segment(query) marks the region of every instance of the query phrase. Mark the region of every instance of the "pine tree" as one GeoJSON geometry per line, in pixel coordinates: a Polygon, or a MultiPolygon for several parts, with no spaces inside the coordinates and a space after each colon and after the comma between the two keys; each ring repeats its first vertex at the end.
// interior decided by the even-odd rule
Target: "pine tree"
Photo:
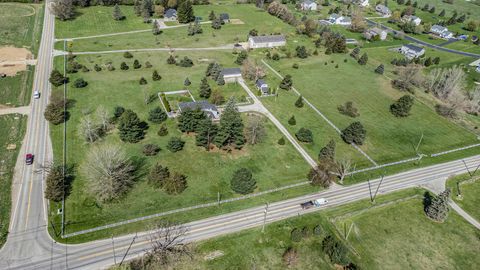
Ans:
{"type": "Polygon", "coordinates": [[[238,55],[236,60],[235,63],[239,65],[242,65],[245,59],[246,60],[248,57],[248,55],[246,51],[241,51],[238,55]]]}
{"type": "Polygon", "coordinates": [[[167,64],[172,64],[170,65],[176,64],[176,60],[174,56],[172,54],[168,57],[167,62],[167,64]]]}
{"type": "Polygon", "coordinates": [[[343,130],[341,136],[343,140],[347,143],[354,143],[358,145],[362,145],[365,139],[366,135],[366,131],[361,123],[357,121],[358,122],[354,122],[348,126],[348,127],[343,130]]]}
{"type": "Polygon", "coordinates": [[[190,23],[187,29],[187,34],[188,36],[192,36],[195,35],[195,32],[192,24],[190,23]]]}
{"type": "Polygon", "coordinates": [[[215,139],[215,143],[219,148],[232,146],[237,149],[241,149],[245,143],[245,139],[243,133],[244,124],[240,114],[235,104],[235,98],[230,98],[227,103],[223,112],[222,116],[220,120],[220,124],[218,133],[215,139]]]}
{"type": "Polygon", "coordinates": [[[119,5],[117,4],[115,4],[113,11],[113,16],[114,20],[120,21],[121,20],[125,19],[125,17],[121,11],[119,5]]]}
{"type": "Polygon", "coordinates": [[[465,13],[464,15],[463,13],[457,20],[458,23],[463,23],[465,21],[466,17],[465,13]]]}
{"type": "Polygon", "coordinates": [[[207,118],[207,115],[199,108],[197,108],[193,110],[191,109],[185,109],[183,110],[178,118],[178,128],[183,132],[196,132],[199,126],[201,121],[207,118]]]}
{"type": "Polygon", "coordinates": [[[216,18],[212,21],[211,26],[212,28],[216,30],[222,29],[221,28],[221,20],[218,18],[216,18]]]}
{"type": "Polygon", "coordinates": [[[296,125],[296,120],[293,114],[290,119],[288,121],[289,125],[296,125]]]}
{"type": "Polygon", "coordinates": [[[142,11],[141,0],[135,0],[134,3],[134,12],[136,16],[140,16],[142,15],[142,11]]]}
{"type": "Polygon", "coordinates": [[[231,182],[231,186],[232,190],[238,193],[242,194],[246,194],[250,193],[254,191],[256,187],[256,181],[253,177],[251,171],[245,168],[242,168],[236,171],[235,171],[232,177],[231,182]]]}
{"type": "Polygon", "coordinates": [[[120,66],[120,69],[123,70],[128,70],[129,68],[129,66],[125,63],[127,62],[122,62],[120,66]]]}
{"type": "Polygon", "coordinates": [[[158,35],[162,33],[161,29],[160,31],[160,26],[157,20],[154,20],[154,22],[152,26],[152,34],[154,35],[158,35]]]}
{"type": "Polygon", "coordinates": [[[217,85],[221,86],[224,85],[225,85],[225,81],[223,76],[218,76],[217,81],[216,79],[217,85]]]}
{"type": "Polygon", "coordinates": [[[175,173],[169,178],[168,178],[163,187],[166,193],[172,195],[176,195],[182,193],[187,187],[187,178],[184,174],[175,173]]]}
{"type": "Polygon", "coordinates": [[[161,79],[162,77],[158,74],[157,70],[154,70],[152,74],[152,79],[153,81],[157,81],[161,79]]]}
{"type": "Polygon", "coordinates": [[[142,85],[146,85],[147,83],[146,79],[143,77],[141,77],[139,81],[139,84],[142,85]]]}
{"type": "Polygon", "coordinates": [[[355,47],[350,54],[350,56],[357,60],[358,60],[358,57],[360,53],[360,49],[359,47],[355,47]]]}
{"type": "Polygon", "coordinates": [[[375,69],[375,72],[382,75],[383,73],[384,75],[384,66],[385,65],[381,64],[375,69]]]}
{"type": "Polygon", "coordinates": [[[439,17],[444,17],[445,15],[445,9],[444,9],[439,13],[439,17]]]}
{"type": "Polygon", "coordinates": [[[133,58],[133,56],[130,52],[126,51],[125,53],[124,51],[123,57],[128,59],[133,58]]]}
{"type": "Polygon", "coordinates": [[[433,60],[433,62],[436,66],[437,65],[440,63],[440,58],[439,57],[435,57],[433,60]]]}
{"type": "Polygon", "coordinates": [[[359,60],[358,61],[359,64],[362,65],[366,65],[368,61],[368,57],[367,53],[363,53],[359,60]]]}
{"type": "Polygon", "coordinates": [[[195,34],[201,34],[203,33],[203,29],[202,29],[201,25],[197,19],[194,24],[194,25],[193,29],[195,34]]]}
{"type": "Polygon", "coordinates": [[[196,19],[195,18],[191,2],[189,1],[191,0],[186,0],[181,3],[180,4],[177,11],[178,19],[179,23],[189,23],[194,21],[196,19]]]}
{"type": "Polygon", "coordinates": [[[117,127],[119,131],[119,135],[121,140],[125,142],[135,143],[139,141],[144,138],[144,131],[146,127],[138,117],[136,113],[128,109],[121,116],[118,121],[117,127]]]}
{"type": "Polygon", "coordinates": [[[434,197],[430,203],[430,204],[425,207],[425,211],[427,216],[432,219],[439,222],[443,222],[446,220],[449,211],[448,202],[450,194],[450,189],[447,188],[446,190],[441,193],[437,196],[434,197]]]}
{"type": "Polygon", "coordinates": [[[160,165],[161,164],[157,163],[151,168],[147,179],[148,179],[148,183],[154,187],[155,188],[162,188],[167,180],[170,178],[170,172],[168,168],[168,167],[160,165]]]}
{"type": "Polygon", "coordinates": [[[220,77],[221,76],[222,68],[219,64],[215,62],[213,65],[213,66],[210,71],[210,78],[213,80],[217,81],[218,77],[220,77]]]}
{"type": "Polygon", "coordinates": [[[282,80],[279,86],[279,88],[286,90],[290,90],[292,87],[293,83],[291,75],[289,75],[287,74],[282,80]]]}
{"type": "Polygon", "coordinates": [[[397,117],[407,117],[409,114],[414,102],[414,98],[409,95],[405,95],[400,98],[394,103],[390,105],[390,110],[393,115],[397,117]]]}
{"type": "Polygon", "coordinates": [[[313,141],[313,134],[310,129],[304,128],[303,127],[299,129],[295,135],[298,140],[302,142],[308,143],[312,143],[313,141]]]}
{"type": "Polygon", "coordinates": [[[329,141],[329,143],[320,150],[318,158],[321,162],[323,160],[334,161],[335,159],[335,152],[336,144],[334,140],[333,139],[329,141]]]}
{"type": "Polygon", "coordinates": [[[200,97],[207,99],[210,97],[211,93],[211,89],[209,85],[206,77],[204,77],[201,82],[200,87],[200,91],[199,93],[200,97]]]}
{"type": "Polygon", "coordinates": [[[209,13],[208,19],[209,18],[210,21],[213,21],[216,17],[216,16],[213,10],[209,13]]]}
{"type": "Polygon", "coordinates": [[[166,125],[162,125],[157,133],[158,136],[163,136],[161,137],[168,135],[168,129],[166,125]]]}
{"type": "Polygon", "coordinates": [[[172,137],[168,142],[166,148],[170,151],[174,153],[182,150],[186,142],[177,137],[172,137]]]}
{"type": "Polygon", "coordinates": [[[138,69],[141,68],[141,65],[137,59],[135,59],[133,65],[134,69],[138,69]]]}
{"type": "Polygon", "coordinates": [[[308,54],[305,46],[297,46],[296,49],[296,56],[302,59],[304,59],[308,57],[308,54]]]}
{"type": "Polygon", "coordinates": [[[184,86],[187,87],[191,85],[191,83],[188,77],[184,80],[184,86]]]}
{"type": "Polygon", "coordinates": [[[149,115],[148,120],[153,123],[161,123],[167,120],[167,115],[163,110],[163,109],[159,107],[156,107],[149,111],[149,115]]]}
{"type": "Polygon", "coordinates": [[[285,145],[285,141],[284,137],[282,137],[276,142],[280,145],[285,145]]]}
{"type": "Polygon", "coordinates": [[[210,146],[213,142],[218,131],[218,129],[217,125],[213,124],[211,119],[209,118],[205,118],[205,119],[199,122],[198,128],[196,136],[196,146],[200,146],[204,147],[208,152],[210,150],[210,146]]]}
{"type": "Polygon", "coordinates": [[[435,14],[435,7],[434,6],[428,11],[433,14],[434,12],[435,14]]]}
{"type": "Polygon", "coordinates": [[[296,100],[295,105],[297,108],[302,108],[304,105],[303,101],[303,97],[302,96],[298,96],[300,97],[296,100]]]}
{"type": "Polygon", "coordinates": [[[428,57],[424,62],[424,66],[427,67],[431,66],[432,65],[432,61],[431,57],[428,57]]]}

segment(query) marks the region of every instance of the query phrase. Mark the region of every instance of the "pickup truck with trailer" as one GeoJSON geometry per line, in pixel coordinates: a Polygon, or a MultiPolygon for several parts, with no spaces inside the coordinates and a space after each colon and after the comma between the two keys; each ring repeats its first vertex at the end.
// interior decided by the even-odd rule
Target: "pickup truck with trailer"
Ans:
{"type": "Polygon", "coordinates": [[[314,207],[319,207],[323,205],[326,205],[328,202],[329,201],[324,198],[318,198],[320,199],[312,200],[307,202],[301,203],[301,208],[305,210],[314,207]]]}

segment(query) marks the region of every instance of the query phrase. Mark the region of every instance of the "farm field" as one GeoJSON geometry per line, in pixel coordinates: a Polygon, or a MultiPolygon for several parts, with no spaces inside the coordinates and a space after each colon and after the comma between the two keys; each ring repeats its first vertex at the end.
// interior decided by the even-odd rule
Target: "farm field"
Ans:
{"type": "Polygon", "coordinates": [[[33,77],[35,68],[32,66],[28,66],[26,71],[22,71],[15,76],[11,77],[6,77],[1,79],[0,88],[0,104],[11,106],[18,106],[27,105],[30,101],[30,94],[33,77]]]}
{"type": "Polygon", "coordinates": [[[402,119],[394,117],[389,110],[389,106],[397,99],[404,94],[392,88],[389,81],[373,72],[374,68],[370,69],[360,66],[348,55],[324,55],[320,56],[313,56],[304,60],[296,60],[300,67],[296,69],[291,68],[292,63],[288,60],[269,61],[269,64],[283,75],[288,74],[292,75],[294,85],[301,94],[311,102],[335,124],[341,129],[356,121],[361,121],[367,131],[367,139],[362,149],[375,160],[380,163],[385,163],[415,156],[414,146],[424,134],[424,139],[418,151],[427,154],[475,143],[477,140],[475,135],[439,116],[430,108],[420,102],[416,102],[409,117],[402,119]],[[353,101],[359,109],[360,116],[354,119],[343,115],[338,112],[337,107],[348,101],[353,101]]]}
{"type": "Polygon", "coordinates": [[[8,234],[11,204],[11,187],[14,169],[21,146],[21,144],[26,128],[26,117],[19,115],[6,115],[0,116],[0,160],[3,162],[0,162],[0,248],[5,242],[8,234]],[[6,148],[10,145],[15,145],[15,149],[9,150],[6,148]]]}
{"type": "MultiPolygon", "coordinates": [[[[158,162],[169,167],[171,171],[180,172],[188,176],[188,187],[181,195],[173,196],[154,189],[146,183],[144,177],[139,180],[125,198],[113,203],[98,205],[86,190],[85,179],[80,171],[73,183],[72,192],[66,202],[67,233],[117,221],[197,204],[216,201],[218,191],[223,199],[235,197],[230,188],[231,173],[241,167],[249,167],[257,181],[258,192],[303,181],[308,171],[308,165],[290,144],[281,146],[276,143],[283,135],[269,122],[265,123],[267,136],[263,142],[253,146],[247,145],[240,151],[229,153],[217,150],[208,153],[202,148],[195,146],[195,136],[179,133],[174,120],[167,120],[169,135],[161,138],[157,134],[160,125],[151,123],[144,140],[136,144],[121,143],[115,130],[105,137],[99,144],[121,144],[130,156],[143,160],[145,173],[152,164],[158,162]],[[167,141],[174,136],[180,137],[187,143],[181,152],[171,153],[166,148],[167,141]],[[157,156],[144,158],[141,152],[143,144],[154,143],[163,148],[157,156]]],[[[194,96],[198,96],[199,81],[204,75],[208,63],[197,62],[198,57],[214,59],[227,66],[228,55],[216,52],[208,54],[203,53],[182,53],[181,57],[188,55],[195,63],[194,67],[188,68],[172,66],[167,69],[157,67],[165,66],[168,53],[133,53],[135,58],[125,60],[121,54],[113,54],[105,56],[80,56],[75,60],[93,69],[89,72],[69,74],[70,82],[80,77],[88,81],[88,86],[81,89],[72,88],[69,83],[68,97],[74,100],[74,107],[69,110],[71,116],[67,123],[67,162],[79,167],[84,161],[85,155],[90,147],[84,143],[78,132],[79,121],[84,114],[91,113],[94,117],[96,108],[102,107],[112,113],[115,106],[122,106],[138,113],[140,119],[146,120],[150,109],[160,105],[158,98],[146,106],[144,97],[165,90],[174,90],[183,89],[183,83],[187,75],[192,82],[190,90],[194,96]],[[126,60],[130,66],[133,59],[137,59],[142,63],[148,60],[154,66],[149,69],[143,67],[137,70],[124,71],[119,69],[119,62],[126,60]],[[108,61],[118,68],[114,71],[103,70],[98,72],[93,70],[94,63],[102,64],[108,61]],[[162,79],[156,82],[152,82],[151,76],[153,69],[158,69],[162,79]],[[148,85],[139,86],[138,81],[142,75],[147,79],[148,85]]],[[[51,126],[54,156],[60,157],[62,149],[62,138],[63,125],[51,126]]],[[[63,69],[61,57],[55,59],[56,68],[63,69]]],[[[57,211],[52,206],[51,214],[57,211]]],[[[213,89],[218,88],[211,83],[213,89]]]]}

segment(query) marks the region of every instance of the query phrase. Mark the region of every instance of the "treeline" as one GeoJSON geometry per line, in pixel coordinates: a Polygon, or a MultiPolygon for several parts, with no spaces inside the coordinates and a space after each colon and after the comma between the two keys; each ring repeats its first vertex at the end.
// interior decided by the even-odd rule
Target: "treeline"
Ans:
{"type": "MultiPolygon", "coordinates": [[[[100,5],[105,6],[113,6],[117,4],[120,5],[130,5],[134,6],[135,2],[140,2],[142,1],[132,0],[75,0],[73,1],[74,5],[83,7],[100,5]]],[[[170,7],[172,3],[167,0],[154,0],[152,1],[154,5],[160,5],[166,7],[170,7]]],[[[194,5],[206,5],[210,4],[209,0],[193,0],[190,2],[194,5]]],[[[22,0],[18,0],[18,2],[23,2],[22,0]]],[[[4,0],[0,0],[0,2],[6,1],[4,0]]],[[[31,2],[32,1],[24,0],[25,1],[31,2]]],[[[177,2],[180,3],[180,1],[177,2]]]]}
{"type": "Polygon", "coordinates": [[[0,3],[12,2],[25,3],[39,3],[43,1],[38,0],[0,0],[0,3]]]}

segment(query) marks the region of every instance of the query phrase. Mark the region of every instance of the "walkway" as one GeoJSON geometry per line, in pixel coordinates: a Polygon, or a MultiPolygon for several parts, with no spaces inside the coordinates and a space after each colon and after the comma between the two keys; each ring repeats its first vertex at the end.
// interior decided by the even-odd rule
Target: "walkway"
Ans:
{"type": "Polygon", "coordinates": [[[8,107],[4,108],[0,108],[0,115],[14,114],[18,114],[27,115],[30,113],[30,106],[25,106],[21,107],[11,107],[13,108],[8,107]]]}
{"type": "MultiPolygon", "coordinates": [[[[152,48],[132,49],[114,50],[106,51],[102,51],[80,52],[71,52],[75,55],[86,55],[105,54],[116,53],[133,52],[137,52],[160,51],[168,51],[166,52],[175,51],[207,51],[226,50],[230,50],[234,49],[234,44],[228,44],[221,46],[215,47],[193,48],[152,48]]],[[[68,52],[56,50],[55,49],[54,54],[55,56],[68,54],[68,52]]]]}
{"type": "Polygon", "coordinates": [[[454,200],[449,199],[449,204],[451,208],[455,211],[467,221],[478,229],[480,230],[480,223],[466,212],[457,204],[453,201],[454,200]]]}

